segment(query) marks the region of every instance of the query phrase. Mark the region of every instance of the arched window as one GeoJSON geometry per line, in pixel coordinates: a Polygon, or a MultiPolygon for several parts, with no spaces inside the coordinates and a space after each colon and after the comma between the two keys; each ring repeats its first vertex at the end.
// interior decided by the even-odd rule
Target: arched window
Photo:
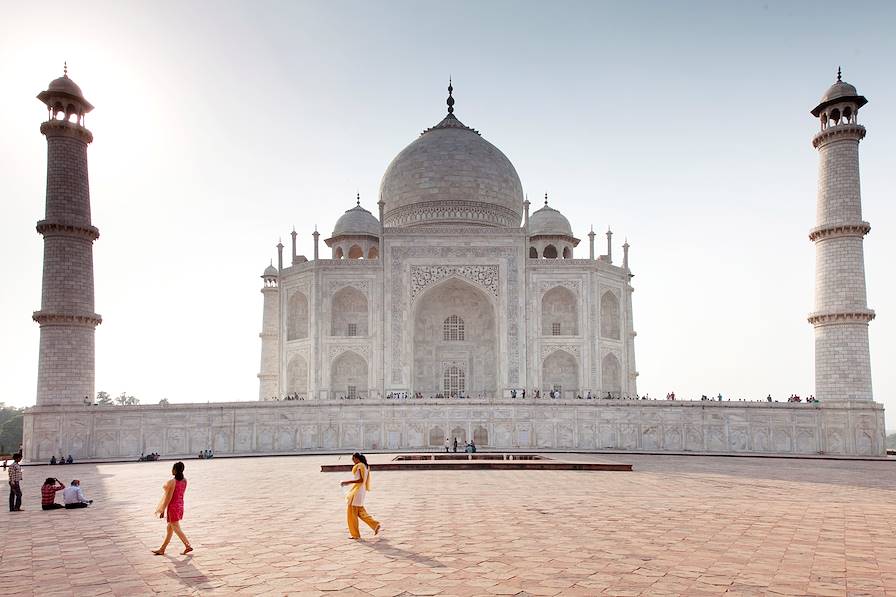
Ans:
{"type": "Polygon", "coordinates": [[[456,315],[451,315],[443,321],[443,341],[465,341],[465,335],[464,320],[456,315]]]}
{"type": "Polygon", "coordinates": [[[600,330],[601,336],[613,339],[620,339],[620,312],[619,301],[614,293],[608,290],[602,295],[600,305],[601,316],[600,330]]]}
{"type": "Polygon", "coordinates": [[[465,373],[463,369],[455,365],[452,365],[445,368],[443,376],[443,391],[446,396],[456,396],[460,393],[465,391],[465,373]]]}
{"type": "Polygon", "coordinates": [[[334,252],[334,259],[343,259],[344,255],[343,250],[341,246],[337,246],[334,252]]]}
{"type": "Polygon", "coordinates": [[[306,360],[300,355],[296,354],[290,358],[287,368],[287,393],[296,393],[304,397],[308,389],[308,369],[306,360]]]}
{"type": "Polygon", "coordinates": [[[562,286],[557,286],[546,292],[542,299],[542,335],[548,336],[569,335],[578,335],[577,299],[575,294],[567,288],[562,286]]]}
{"type": "Polygon", "coordinates": [[[556,259],[558,256],[557,248],[553,245],[547,245],[543,251],[543,257],[549,259],[556,259]]]}
{"type": "Polygon", "coordinates": [[[379,256],[378,248],[377,246],[373,246],[368,250],[368,254],[367,258],[370,259],[377,259],[379,256]]]}
{"type": "Polygon", "coordinates": [[[618,360],[612,353],[608,353],[602,361],[601,366],[602,390],[602,396],[606,396],[607,393],[614,397],[618,398],[621,393],[621,382],[620,365],[618,360]]]}
{"type": "Polygon", "coordinates": [[[562,255],[563,255],[563,259],[571,259],[572,257],[572,252],[570,248],[568,247],[564,247],[562,255]]]}
{"type": "Polygon", "coordinates": [[[287,318],[287,340],[295,340],[308,337],[309,308],[307,299],[303,293],[296,291],[290,296],[288,306],[289,310],[287,318]]]}
{"type": "Polygon", "coordinates": [[[442,446],[444,441],[446,437],[441,427],[436,426],[430,429],[429,434],[429,446],[442,446]]]}
{"type": "Polygon", "coordinates": [[[332,299],[332,307],[331,336],[368,336],[368,304],[366,296],[354,287],[345,287],[336,292],[332,299]],[[350,333],[350,324],[354,324],[354,334],[350,333]]]}
{"type": "Polygon", "coordinates": [[[474,443],[480,446],[484,446],[488,445],[488,431],[485,427],[480,425],[475,428],[473,432],[473,439],[474,443]]]}
{"type": "Polygon", "coordinates": [[[534,247],[530,247],[529,250],[529,258],[532,258],[537,259],[538,257],[538,252],[536,248],[534,247]]]}
{"type": "Polygon", "coordinates": [[[349,249],[348,256],[349,259],[363,259],[364,255],[363,251],[360,246],[354,245],[349,249]]]}

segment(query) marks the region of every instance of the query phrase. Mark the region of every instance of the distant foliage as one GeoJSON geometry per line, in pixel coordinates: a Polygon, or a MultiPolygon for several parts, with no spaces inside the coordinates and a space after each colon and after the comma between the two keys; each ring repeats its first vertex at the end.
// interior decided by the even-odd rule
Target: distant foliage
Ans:
{"type": "Polygon", "coordinates": [[[101,405],[112,405],[113,401],[111,397],[107,392],[103,391],[98,391],[96,398],[96,404],[101,405]]]}
{"type": "Polygon", "coordinates": [[[7,406],[0,401],[0,454],[9,454],[17,451],[22,442],[23,428],[23,408],[19,408],[7,406]]]}
{"type": "Polygon", "coordinates": [[[170,405],[169,404],[169,402],[167,398],[164,398],[159,401],[159,405],[166,406],[170,405]]]}
{"type": "Polygon", "coordinates": [[[129,395],[125,392],[122,392],[119,396],[115,398],[115,402],[117,405],[126,406],[137,405],[140,403],[139,399],[131,395],[129,395]]]}

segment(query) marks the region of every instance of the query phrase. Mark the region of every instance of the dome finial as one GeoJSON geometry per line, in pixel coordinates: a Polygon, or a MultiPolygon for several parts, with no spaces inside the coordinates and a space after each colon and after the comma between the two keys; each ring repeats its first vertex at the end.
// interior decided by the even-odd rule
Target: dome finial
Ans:
{"type": "Polygon", "coordinates": [[[548,204],[548,194],[549,193],[545,192],[545,198],[544,205],[547,206],[548,204]]]}
{"type": "Polygon", "coordinates": [[[357,192],[356,197],[356,206],[360,206],[360,194],[361,193],[357,192]]]}
{"type": "Polygon", "coordinates": [[[67,61],[64,61],[64,77],[67,78],[67,61]]]}
{"type": "Polygon", "coordinates": [[[449,94],[447,99],[448,111],[449,114],[452,114],[454,110],[453,106],[454,106],[455,101],[452,95],[453,89],[451,77],[449,75],[449,83],[448,90],[449,94]]]}
{"type": "Polygon", "coordinates": [[[841,68],[842,67],[838,66],[837,77],[837,82],[841,82],[842,81],[842,77],[841,68]]]}

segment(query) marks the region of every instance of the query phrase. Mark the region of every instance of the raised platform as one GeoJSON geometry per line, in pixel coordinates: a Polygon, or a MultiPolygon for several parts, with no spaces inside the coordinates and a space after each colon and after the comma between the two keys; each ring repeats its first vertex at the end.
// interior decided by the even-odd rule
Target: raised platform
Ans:
{"type": "MultiPolygon", "coordinates": [[[[632,464],[563,461],[536,454],[477,454],[440,453],[438,454],[408,454],[396,456],[391,462],[370,464],[371,470],[386,471],[429,470],[570,470],[593,471],[632,471],[632,464]]],[[[353,464],[345,464],[321,465],[321,472],[351,472],[353,464]]]]}
{"type": "Polygon", "coordinates": [[[866,401],[810,404],[684,401],[507,399],[501,400],[395,400],[244,402],[134,406],[46,406],[29,408],[24,415],[24,449],[26,462],[47,462],[51,455],[71,454],[75,460],[137,459],[141,453],[157,452],[166,458],[193,456],[208,448],[218,456],[368,451],[413,453],[438,450],[449,437],[463,444],[470,440],[488,452],[586,452],[607,450],[629,452],[861,457],[886,459],[883,405],[866,401]]]}

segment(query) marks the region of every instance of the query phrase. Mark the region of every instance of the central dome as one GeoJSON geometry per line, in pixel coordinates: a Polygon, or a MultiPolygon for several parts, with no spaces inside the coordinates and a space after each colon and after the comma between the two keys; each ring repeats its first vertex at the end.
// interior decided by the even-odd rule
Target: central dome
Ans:
{"type": "Polygon", "coordinates": [[[379,195],[384,202],[384,226],[389,227],[407,227],[437,225],[453,225],[495,227],[520,227],[523,210],[523,191],[517,172],[506,156],[492,144],[482,138],[478,132],[463,124],[450,112],[439,124],[427,130],[393,159],[382,178],[379,195]]]}

